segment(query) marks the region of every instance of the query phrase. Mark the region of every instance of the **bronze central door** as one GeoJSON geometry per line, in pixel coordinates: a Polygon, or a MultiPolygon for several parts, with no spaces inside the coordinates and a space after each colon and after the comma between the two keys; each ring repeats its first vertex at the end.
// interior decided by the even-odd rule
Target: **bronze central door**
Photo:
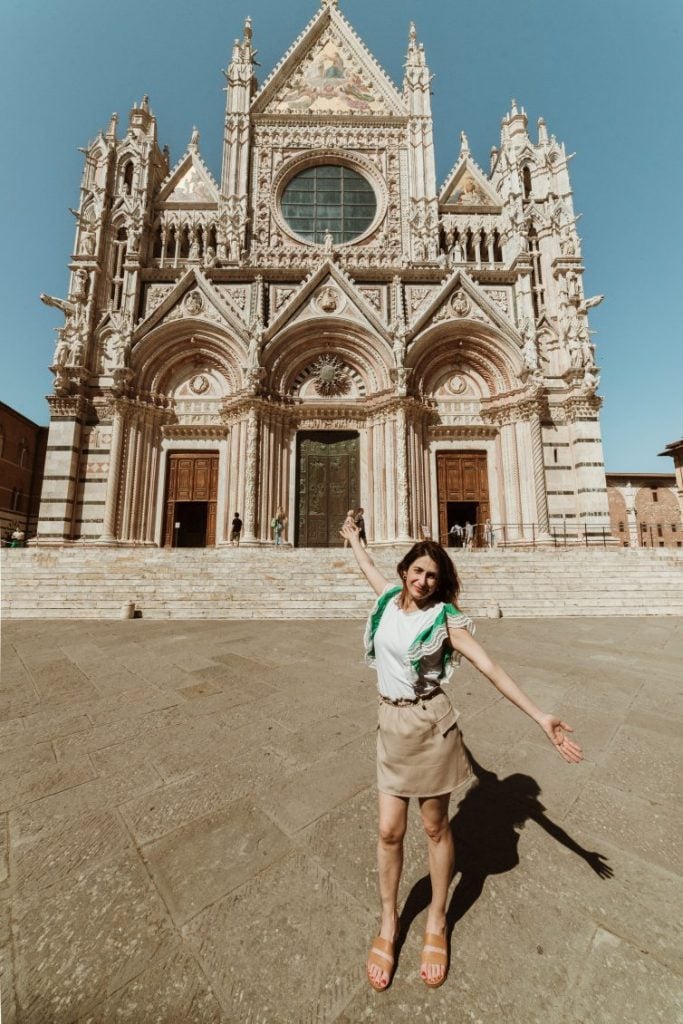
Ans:
{"type": "Polygon", "coordinates": [[[296,543],[302,547],[335,547],[344,544],[339,532],[349,509],[359,506],[359,457],[360,441],[358,433],[344,432],[314,432],[298,434],[297,493],[297,520],[296,543]]]}

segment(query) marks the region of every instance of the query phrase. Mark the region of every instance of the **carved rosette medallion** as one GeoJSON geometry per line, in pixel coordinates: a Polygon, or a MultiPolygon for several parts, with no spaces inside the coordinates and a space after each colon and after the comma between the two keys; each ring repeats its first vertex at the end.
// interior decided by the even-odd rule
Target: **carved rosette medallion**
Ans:
{"type": "Polygon", "coordinates": [[[210,385],[209,379],[204,374],[198,374],[191,379],[189,385],[191,391],[197,395],[202,395],[209,389],[210,385]]]}
{"type": "Polygon", "coordinates": [[[453,296],[450,305],[451,310],[454,316],[459,317],[464,317],[469,314],[471,307],[470,301],[464,291],[460,290],[453,296]]]}
{"type": "Polygon", "coordinates": [[[350,389],[350,381],[346,368],[340,359],[335,356],[321,356],[313,366],[311,375],[317,392],[324,397],[332,397],[347,394],[350,389]]]}
{"type": "Polygon", "coordinates": [[[450,393],[457,396],[461,395],[467,390],[467,383],[463,377],[456,373],[448,382],[445,389],[450,393]]]}
{"type": "Polygon", "coordinates": [[[197,316],[204,310],[204,301],[202,295],[198,290],[194,290],[187,295],[184,301],[184,308],[186,313],[190,316],[197,316]]]}
{"type": "Polygon", "coordinates": [[[314,304],[323,315],[332,315],[340,313],[345,303],[343,298],[338,290],[330,286],[326,286],[317,293],[314,300],[314,304]]]}

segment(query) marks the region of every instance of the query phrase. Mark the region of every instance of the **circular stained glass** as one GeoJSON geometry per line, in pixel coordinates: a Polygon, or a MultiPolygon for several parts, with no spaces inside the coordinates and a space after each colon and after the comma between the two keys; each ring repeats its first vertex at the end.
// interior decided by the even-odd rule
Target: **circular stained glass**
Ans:
{"type": "Polygon", "coordinates": [[[302,171],[290,180],[282,193],[281,208],[283,218],[294,234],[312,243],[323,244],[327,233],[331,234],[335,244],[349,242],[366,232],[375,218],[377,210],[377,201],[373,187],[367,179],[355,171],[342,165],[318,165],[302,171]]]}

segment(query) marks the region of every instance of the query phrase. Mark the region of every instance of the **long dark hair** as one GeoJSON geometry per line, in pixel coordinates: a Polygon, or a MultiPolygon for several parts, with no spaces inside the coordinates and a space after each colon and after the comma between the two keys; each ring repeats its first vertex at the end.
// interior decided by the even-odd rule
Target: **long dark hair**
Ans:
{"type": "Polygon", "coordinates": [[[434,601],[455,604],[460,592],[460,582],[454,565],[445,549],[435,541],[425,540],[416,543],[407,553],[397,566],[398,574],[402,581],[406,572],[417,559],[426,556],[435,562],[438,567],[438,584],[433,596],[434,601]]]}

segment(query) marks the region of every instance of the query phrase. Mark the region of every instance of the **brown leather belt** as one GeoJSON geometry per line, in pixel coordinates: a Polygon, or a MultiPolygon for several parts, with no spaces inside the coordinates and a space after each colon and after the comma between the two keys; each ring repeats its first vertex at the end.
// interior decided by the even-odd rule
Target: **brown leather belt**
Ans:
{"type": "Polygon", "coordinates": [[[381,694],[378,694],[379,701],[394,707],[403,707],[414,706],[418,704],[432,699],[443,692],[442,688],[437,688],[422,696],[419,696],[413,699],[406,698],[402,698],[395,700],[387,697],[381,694]]]}

